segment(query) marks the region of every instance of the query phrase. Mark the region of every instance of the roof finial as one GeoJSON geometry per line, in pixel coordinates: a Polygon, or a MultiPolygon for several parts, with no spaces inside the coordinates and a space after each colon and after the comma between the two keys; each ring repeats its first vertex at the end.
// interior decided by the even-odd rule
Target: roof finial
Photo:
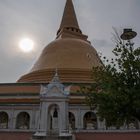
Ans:
{"type": "Polygon", "coordinates": [[[58,69],[56,67],[55,72],[55,76],[58,76],[58,69]]]}

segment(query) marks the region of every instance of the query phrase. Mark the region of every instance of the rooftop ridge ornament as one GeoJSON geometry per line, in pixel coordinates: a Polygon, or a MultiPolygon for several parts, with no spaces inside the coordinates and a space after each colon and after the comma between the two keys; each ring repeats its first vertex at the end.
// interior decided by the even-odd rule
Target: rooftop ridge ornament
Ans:
{"type": "Polygon", "coordinates": [[[50,83],[60,83],[60,78],[59,77],[57,67],[55,70],[55,74],[50,83]]]}
{"type": "Polygon", "coordinates": [[[56,67],[55,71],[55,75],[58,76],[58,69],[56,67]]]}

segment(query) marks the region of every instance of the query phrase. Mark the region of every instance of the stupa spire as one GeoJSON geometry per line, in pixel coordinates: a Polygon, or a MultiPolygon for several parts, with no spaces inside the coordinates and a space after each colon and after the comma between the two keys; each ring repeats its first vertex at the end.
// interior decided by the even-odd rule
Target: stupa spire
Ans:
{"type": "Polygon", "coordinates": [[[66,5],[65,6],[63,15],[59,30],[58,30],[57,34],[59,34],[60,31],[67,28],[73,28],[79,30],[79,32],[81,32],[79,28],[79,27],[76,15],[74,8],[74,6],[72,0],[66,0],[66,5]]]}
{"type": "Polygon", "coordinates": [[[72,0],[67,0],[66,3],[63,15],[61,23],[60,28],[68,27],[72,27],[79,28],[78,22],[77,19],[74,8],[72,0]]]}

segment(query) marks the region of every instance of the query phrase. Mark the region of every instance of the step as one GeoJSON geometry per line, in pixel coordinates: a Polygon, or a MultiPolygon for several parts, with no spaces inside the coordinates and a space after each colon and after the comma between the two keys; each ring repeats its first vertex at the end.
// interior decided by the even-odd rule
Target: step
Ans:
{"type": "Polygon", "coordinates": [[[72,137],[67,137],[65,136],[66,137],[62,136],[64,137],[60,136],[62,137],[58,136],[32,136],[31,140],[72,140],[72,137]]]}

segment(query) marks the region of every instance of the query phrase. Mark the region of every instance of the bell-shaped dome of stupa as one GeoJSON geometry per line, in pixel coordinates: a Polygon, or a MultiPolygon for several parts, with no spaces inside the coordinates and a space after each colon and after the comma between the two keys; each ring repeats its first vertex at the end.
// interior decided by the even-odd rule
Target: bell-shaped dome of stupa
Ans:
{"type": "Polygon", "coordinates": [[[47,82],[51,80],[54,74],[56,68],[58,70],[59,76],[62,82],[79,82],[81,83],[86,82],[90,82],[91,80],[91,75],[92,67],[98,66],[102,65],[102,64],[98,55],[96,51],[89,41],[87,40],[87,36],[83,34],[79,27],[76,16],[72,0],[67,0],[65,7],[64,12],[60,26],[59,30],[58,30],[56,39],[45,47],[36,63],[34,65],[30,72],[19,79],[18,82],[47,82]]]}

